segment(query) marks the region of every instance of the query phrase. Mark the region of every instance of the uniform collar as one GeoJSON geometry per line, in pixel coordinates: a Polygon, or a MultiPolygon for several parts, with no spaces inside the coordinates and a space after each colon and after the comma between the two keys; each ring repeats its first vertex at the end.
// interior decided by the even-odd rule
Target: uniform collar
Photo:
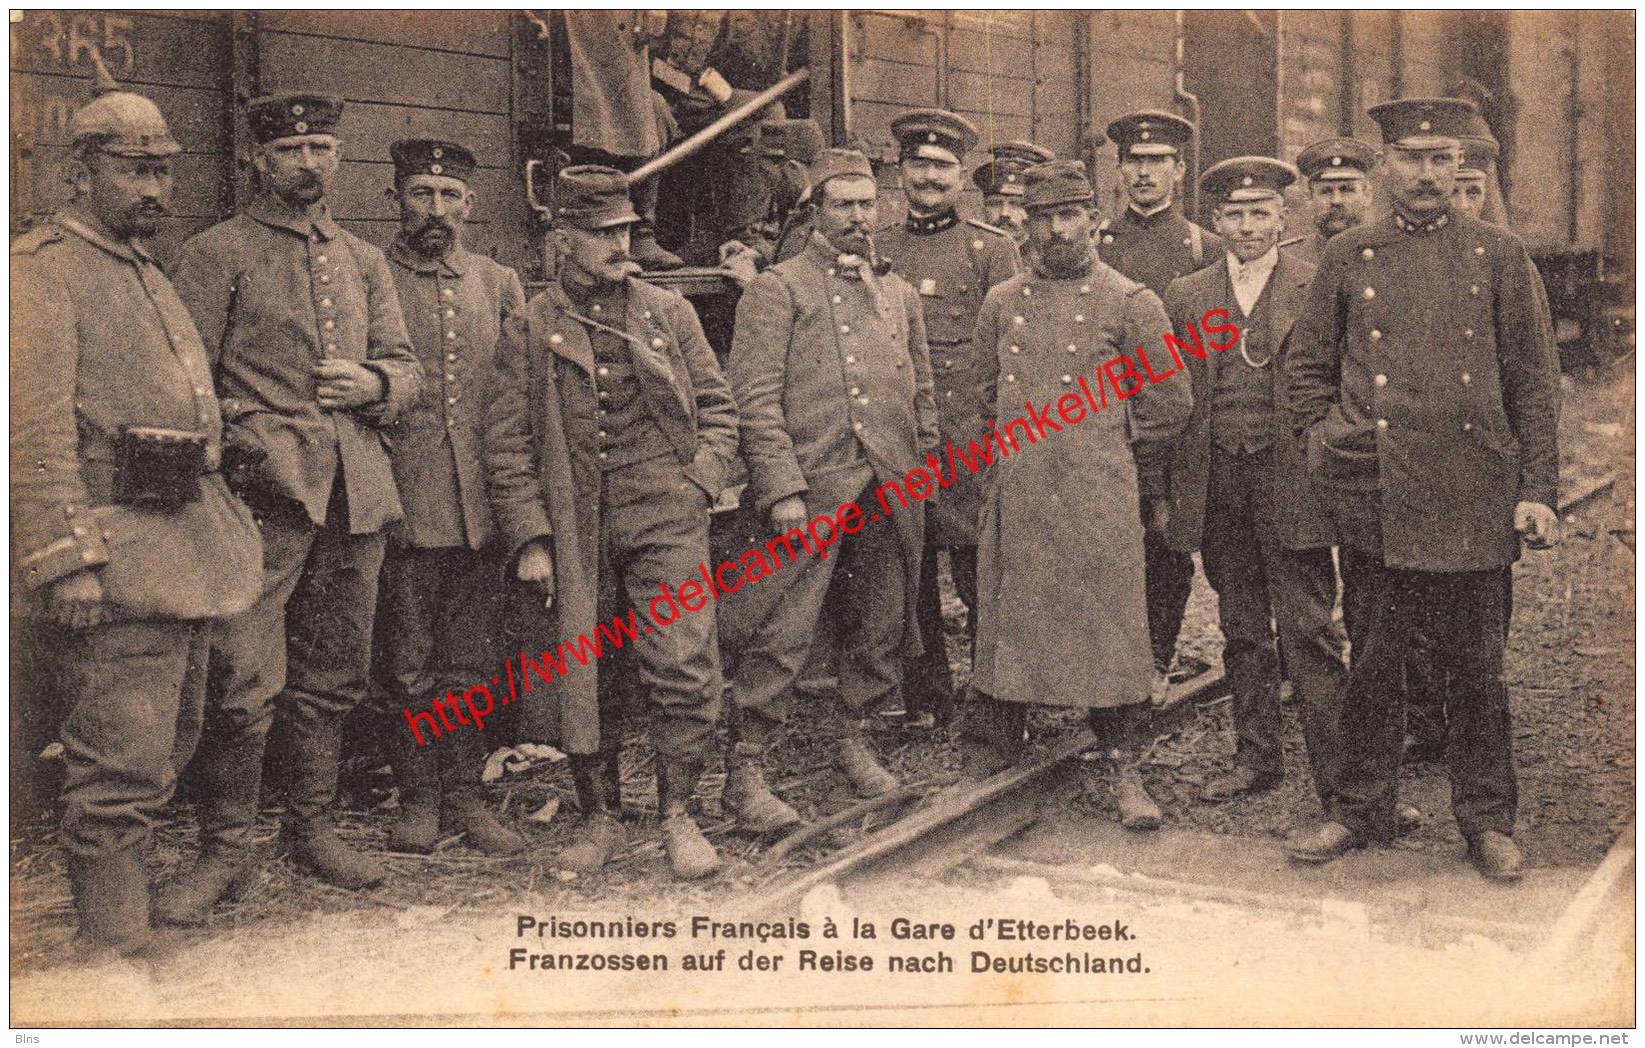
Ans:
{"type": "Polygon", "coordinates": [[[1152,226],[1167,221],[1175,212],[1176,202],[1175,199],[1159,208],[1145,213],[1128,203],[1122,214],[1123,218],[1132,224],[1144,227],[1152,226]]]}
{"type": "Polygon", "coordinates": [[[1452,218],[1449,207],[1447,207],[1433,218],[1425,221],[1418,221],[1406,218],[1395,208],[1392,214],[1394,225],[1404,233],[1419,235],[1433,233],[1444,228],[1450,224],[1452,218]]]}
{"type": "Polygon", "coordinates": [[[915,235],[930,235],[954,227],[960,220],[956,210],[951,208],[942,212],[921,216],[909,211],[905,224],[907,231],[915,235]]]}
{"type": "Polygon", "coordinates": [[[307,238],[312,234],[324,240],[334,239],[341,234],[341,229],[323,206],[319,217],[312,218],[291,208],[271,193],[262,193],[245,208],[246,214],[267,226],[286,229],[307,238]]]}
{"type": "Polygon", "coordinates": [[[132,239],[122,241],[115,238],[97,223],[71,209],[66,208],[54,214],[54,222],[104,251],[132,264],[153,263],[153,257],[140,243],[132,239]]]}
{"type": "Polygon", "coordinates": [[[401,234],[391,245],[388,252],[390,259],[408,269],[421,274],[431,274],[442,270],[450,276],[463,277],[469,254],[459,245],[455,244],[442,259],[430,259],[410,247],[401,234]]]}

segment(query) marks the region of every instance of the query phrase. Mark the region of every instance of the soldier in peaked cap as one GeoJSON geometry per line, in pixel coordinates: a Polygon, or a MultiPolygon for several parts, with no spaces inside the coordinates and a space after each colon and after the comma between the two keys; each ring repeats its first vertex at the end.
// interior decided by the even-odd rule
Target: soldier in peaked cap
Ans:
{"type": "Polygon", "coordinates": [[[1466,135],[1461,138],[1462,159],[1457,170],[1454,202],[1457,208],[1484,221],[1499,222],[1502,218],[1489,207],[1492,203],[1491,186],[1500,149],[1494,138],[1483,135],[1466,135]]]}
{"type": "Polygon", "coordinates": [[[1331,237],[1366,220],[1372,199],[1370,175],[1375,166],[1377,154],[1374,147],[1353,138],[1333,138],[1310,144],[1296,156],[1296,166],[1306,180],[1314,233],[1283,242],[1282,246],[1310,265],[1317,266],[1325,244],[1331,237]]]}
{"type": "Polygon", "coordinates": [[[226,668],[199,758],[207,788],[201,810],[206,862],[173,885],[163,904],[168,921],[198,923],[249,867],[265,743],[273,721],[288,740],[286,842],[297,862],[338,887],[363,888],[383,880],[383,867],[338,837],[330,810],[337,797],[344,718],[364,699],[370,675],[372,623],[387,528],[404,516],[382,434],[416,400],[423,373],[406,333],[393,277],[383,252],[337,225],[326,200],[339,166],[341,101],[324,95],[297,93],[258,98],[247,105],[260,193],[241,213],[192,237],[180,250],[173,277],[211,356],[230,441],[243,463],[233,483],[261,518],[265,550],[263,594],[251,610],[226,625],[214,651],[226,668]]]}
{"type": "MultiPolygon", "coordinates": [[[[490,496],[503,553],[515,578],[550,602],[541,651],[582,635],[598,637],[595,621],[612,622],[619,585],[639,606],[649,597],[649,615],[630,636],[652,718],[663,841],[671,868],[681,878],[703,877],[718,867],[718,857],[687,809],[711,751],[723,688],[716,643],[715,605],[675,607],[676,618],[663,618],[659,603],[708,559],[708,514],[721,492],[737,441],[736,405],[693,309],[679,294],[640,281],[628,252],[637,216],[622,172],[593,164],[562,169],[556,192],[557,247],[563,260],[561,276],[504,327],[497,398],[484,437],[490,496]]],[[[550,699],[557,705],[559,745],[569,753],[583,820],[557,863],[583,873],[603,867],[623,839],[618,758],[623,736],[623,694],[599,687],[600,663],[571,661],[542,683],[548,694],[526,699],[527,735],[544,738],[550,699]]]]}
{"type": "Polygon", "coordinates": [[[482,738],[474,728],[442,726],[425,710],[414,720],[409,710],[426,707],[429,697],[463,692],[490,678],[502,656],[498,637],[503,571],[485,485],[482,423],[497,394],[496,355],[501,329],[526,305],[520,280],[513,270],[464,247],[464,227],[476,201],[471,179],[478,161],[465,146],[444,140],[408,139],[391,144],[395,183],[390,193],[401,209],[401,230],[387,252],[409,336],[429,384],[440,392],[418,399],[390,429],[390,459],[406,518],[390,536],[380,580],[374,634],[374,675],[400,792],[400,808],[388,842],[391,851],[431,852],[441,833],[466,833],[468,843],[491,855],[523,850],[525,839],[502,825],[483,804],[479,780],[484,749],[482,738]]]}
{"type": "MultiPolygon", "coordinates": [[[[1107,136],[1117,145],[1120,176],[1128,203],[1118,216],[1102,221],[1098,231],[1098,252],[1104,262],[1160,295],[1171,280],[1199,269],[1223,255],[1222,241],[1181,214],[1177,201],[1177,186],[1187,171],[1184,156],[1195,130],[1189,121],[1168,112],[1142,111],[1119,117],[1107,126],[1107,136]]],[[[1193,560],[1170,549],[1157,522],[1144,520],[1148,587],[1148,620],[1156,668],[1155,697],[1163,695],[1192,584],[1193,560]]]]}
{"type": "Polygon", "coordinates": [[[1278,245],[1285,219],[1284,190],[1298,178],[1296,168],[1270,157],[1248,156],[1221,161],[1200,176],[1201,191],[1215,206],[1215,225],[1228,249],[1224,258],[1167,286],[1164,307],[1183,345],[1200,344],[1202,327],[1219,315],[1239,328],[1237,345],[1223,352],[1180,354],[1193,390],[1193,413],[1187,431],[1176,445],[1170,471],[1171,509],[1166,538],[1178,553],[1198,552],[1217,598],[1226,669],[1233,686],[1234,768],[1206,785],[1205,797],[1218,801],[1276,785],[1284,775],[1275,628],[1303,709],[1304,731],[1318,793],[1328,804],[1336,759],[1337,693],[1344,675],[1340,629],[1332,621],[1338,583],[1332,553],[1334,537],[1327,510],[1311,489],[1276,374],[1282,368],[1291,330],[1315,270],[1278,245]]]}
{"type": "Polygon", "coordinates": [[[896,779],[880,765],[868,741],[865,719],[900,697],[905,657],[920,655],[920,634],[913,618],[923,546],[923,504],[881,490],[897,491],[937,442],[937,422],[920,297],[901,277],[873,265],[877,186],[867,158],[855,150],[829,149],[812,165],[813,231],[805,250],[765,271],[749,284],[738,305],[729,370],[742,418],[742,450],[749,470],[742,565],[746,585],[727,601],[726,620],[736,624],[726,650],[732,654],[733,742],[723,803],[747,829],[768,832],[799,821],[798,813],[772,793],[763,776],[763,755],[789,714],[795,685],[825,614],[840,623],[839,693],[848,721],[836,762],[861,796],[877,796],[896,788],[896,779]],[[876,517],[819,557],[800,547],[807,522],[852,501],[876,517]]]}
{"type": "Polygon", "coordinates": [[[1513,563],[1523,540],[1538,549],[1556,542],[1558,357],[1536,306],[1536,272],[1517,236],[1455,210],[1450,199],[1472,103],[1456,99],[1402,99],[1370,110],[1383,132],[1392,214],[1333,237],[1293,332],[1284,375],[1294,430],[1306,440],[1310,475],[1329,493],[1339,539],[1345,616],[1353,652],[1343,693],[1342,736],[1357,743],[1344,756],[1326,823],[1289,841],[1293,858],[1319,863],[1392,833],[1402,741],[1400,676],[1416,633],[1447,639],[1432,650],[1437,676],[1447,682],[1453,810],[1475,865],[1492,879],[1517,879],[1523,860],[1512,840],[1516,807],[1509,706],[1502,670],[1513,563]]]}
{"type": "MultiPolygon", "coordinates": [[[[977,396],[973,338],[977,313],[989,289],[1016,274],[1021,265],[1015,242],[1004,230],[959,216],[957,208],[964,177],[963,158],[976,141],[976,130],[963,118],[946,110],[924,109],[902,114],[890,124],[901,148],[900,170],[908,206],[905,216],[875,233],[875,244],[900,276],[917,289],[922,304],[932,369],[941,440],[963,447],[986,434],[988,413],[977,396]]],[[[905,690],[908,727],[919,729],[948,723],[953,714],[954,695],[938,588],[938,550],[947,550],[955,589],[967,610],[967,633],[974,642],[976,615],[976,522],[981,500],[981,477],[966,470],[929,510],[916,614],[925,650],[918,661],[909,665],[905,690]]]]}
{"type": "Polygon", "coordinates": [[[11,245],[13,609],[36,627],[55,661],[65,706],[62,832],[83,957],[140,950],[150,938],[151,899],[143,858],[153,821],[170,797],[180,766],[192,752],[201,728],[210,635],[216,621],[250,607],[261,582],[261,546],[254,521],[219,473],[222,422],[205,348],[183,303],[140,240],[157,232],[173,191],[172,157],[181,151],[156,105],[140,95],[117,90],[104,74],[100,94],[70,120],[72,201],[11,245]]]}
{"type": "Polygon", "coordinates": [[[1145,614],[1142,504],[1163,497],[1168,444],[1189,419],[1191,390],[1179,376],[1152,385],[1137,379],[1122,404],[1103,394],[1102,411],[1088,390],[1112,385],[1115,358],[1157,345],[1168,324],[1156,294],[1098,260],[1091,241],[1093,191],[1080,161],[1059,161],[1035,166],[1027,174],[1031,269],[991,289],[980,312],[975,339],[982,399],[1012,451],[987,467],[979,537],[979,615],[973,701],[966,712],[963,741],[967,776],[987,775],[1022,756],[1028,704],[1081,708],[1115,765],[1113,790],[1123,825],[1134,830],[1157,828],[1163,816],[1143,785],[1137,763],[1148,737],[1152,668],[1145,614]],[[1055,402],[1065,430],[1025,440],[1023,415],[1045,416],[1055,402]]]}
{"type": "Polygon", "coordinates": [[[972,171],[972,181],[982,191],[985,216],[988,222],[1009,232],[1020,249],[1026,242],[1025,214],[1021,203],[1023,195],[1022,175],[1029,167],[1055,159],[1054,152],[1030,142],[1014,141],[990,146],[992,159],[972,171]]]}

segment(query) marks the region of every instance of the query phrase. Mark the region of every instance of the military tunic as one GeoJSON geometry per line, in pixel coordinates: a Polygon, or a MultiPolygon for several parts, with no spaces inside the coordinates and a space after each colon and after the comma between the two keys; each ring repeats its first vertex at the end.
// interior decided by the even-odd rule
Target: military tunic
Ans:
{"type": "MultiPolygon", "coordinates": [[[[1149,385],[1119,403],[1108,389],[1104,408],[1029,445],[1015,428],[1016,450],[987,469],[979,541],[979,622],[974,680],[977,690],[1000,701],[1111,709],[1148,700],[1153,665],[1146,626],[1139,488],[1159,489],[1169,443],[1185,426],[1190,412],[1190,388],[1180,375],[1149,385]]],[[[1104,364],[1142,345],[1156,361],[1168,324],[1157,295],[1094,258],[1086,276],[1055,279],[1034,271],[1020,275],[991,290],[979,316],[975,345],[992,349],[980,362],[983,396],[994,405],[1001,432],[1008,432],[1008,421],[1069,394],[1080,397],[1082,377],[1093,391],[1106,382],[1104,364]]]]}
{"type": "MultiPolygon", "coordinates": [[[[771,536],[765,516],[776,502],[802,495],[809,515],[833,514],[847,501],[862,500],[879,485],[894,481],[900,486],[938,440],[922,311],[915,290],[895,274],[874,277],[875,286],[842,265],[818,234],[803,252],[758,276],[741,296],[729,369],[742,418],[742,448],[751,478],[743,503],[759,516],[745,521],[750,543],[762,546],[771,536]]],[[[899,656],[921,652],[918,624],[904,611],[915,602],[923,542],[923,503],[890,497],[889,521],[845,539],[827,559],[803,554],[774,577],[743,589],[725,612],[741,655],[733,674],[737,705],[780,722],[784,697],[805,662],[833,572],[848,570],[844,561],[854,545],[867,551],[849,578],[863,583],[853,602],[840,683],[842,699],[852,708],[863,707],[895,691],[902,677],[899,656]]],[[[864,500],[864,514],[879,510],[864,500]]]]}
{"type": "Polygon", "coordinates": [[[427,259],[398,238],[387,252],[410,338],[426,377],[425,393],[389,429],[391,462],[406,518],[391,536],[382,571],[374,638],[376,674],[385,694],[391,720],[404,708],[454,688],[459,693],[490,678],[498,663],[503,570],[492,541],[496,531],[487,498],[483,451],[484,418],[496,400],[496,350],[503,324],[524,309],[524,292],[514,270],[456,246],[442,259],[427,259]]]}
{"type": "Polygon", "coordinates": [[[128,883],[145,884],[140,851],[200,733],[211,620],[247,609],[261,586],[261,544],[251,513],[230,493],[219,473],[221,418],[204,349],[184,306],[148,252],[134,241],[119,241],[89,218],[71,210],[59,214],[15,240],[11,248],[11,467],[14,612],[35,616],[50,586],[80,570],[94,571],[113,621],[77,630],[47,626],[43,633],[58,667],[55,702],[67,710],[59,734],[64,747],[62,835],[86,934],[110,916],[96,903],[95,882],[117,866],[128,883]],[[116,452],[123,426],[181,429],[205,435],[207,472],[198,478],[198,495],[174,511],[117,504],[113,498],[116,452]]]}
{"type": "Polygon", "coordinates": [[[1430,650],[1436,680],[1445,680],[1453,811],[1463,836],[1513,832],[1517,806],[1510,709],[1502,668],[1512,589],[1508,568],[1520,552],[1512,515],[1517,501],[1557,505],[1557,355],[1537,301],[1535,269],[1517,236],[1449,209],[1415,221],[1397,213],[1332,237],[1295,328],[1285,374],[1294,428],[1306,438],[1310,475],[1331,492],[1340,543],[1344,612],[1353,654],[1343,694],[1342,737],[1355,740],[1340,770],[1330,816],[1364,838],[1392,837],[1403,736],[1401,680],[1418,636],[1445,638],[1430,650]]]}

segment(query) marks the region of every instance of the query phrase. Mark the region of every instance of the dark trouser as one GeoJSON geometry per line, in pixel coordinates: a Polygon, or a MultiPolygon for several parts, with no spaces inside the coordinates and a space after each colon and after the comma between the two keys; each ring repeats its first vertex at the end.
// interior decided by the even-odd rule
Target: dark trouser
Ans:
{"type": "MultiPolygon", "coordinates": [[[[700,579],[700,565],[708,559],[708,500],[704,492],[685,477],[678,462],[666,454],[602,474],[598,621],[609,624],[613,616],[625,616],[632,605],[640,635],[634,642],[638,678],[652,712],[651,735],[660,760],[702,760],[711,752],[713,730],[719,719],[723,688],[716,639],[716,609],[712,602],[700,610],[668,609],[666,601],[656,605],[664,616],[679,613],[671,623],[653,624],[649,610],[662,585],[675,594],[684,583],[700,579]],[[629,606],[619,606],[619,593],[625,591],[629,606]]],[[[613,761],[623,739],[625,697],[618,688],[600,688],[601,759],[613,761]]]]}
{"type": "Polygon", "coordinates": [[[316,528],[295,504],[259,514],[264,548],[264,591],[252,609],[224,623],[214,647],[214,694],[208,705],[201,758],[207,783],[238,783],[229,795],[208,787],[201,810],[202,833],[209,845],[247,848],[255,816],[256,783],[245,784],[261,767],[263,748],[275,719],[287,743],[285,767],[289,825],[316,828],[325,823],[336,797],[344,718],[365,698],[370,674],[372,622],[386,539],[381,533],[351,535],[340,474],[323,527],[316,528]]]}
{"type": "MultiPolygon", "coordinates": [[[[906,697],[911,712],[931,712],[940,723],[952,718],[955,691],[946,645],[938,575],[938,545],[928,537],[923,552],[920,581],[915,611],[925,649],[923,655],[908,661],[906,697]]],[[[966,631],[970,649],[974,651],[977,614],[977,547],[973,546],[947,546],[954,586],[966,610],[966,631]]]]}
{"type": "Polygon", "coordinates": [[[1291,551],[1279,544],[1275,522],[1275,485],[1272,453],[1242,454],[1214,448],[1201,553],[1206,577],[1217,594],[1220,625],[1224,638],[1224,665],[1232,685],[1237,764],[1268,778],[1281,776],[1283,762],[1274,621],[1278,623],[1278,640],[1287,654],[1290,677],[1303,704],[1304,732],[1318,794],[1328,806],[1339,757],[1336,729],[1340,716],[1339,693],[1344,677],[1341,630],[1332,620],[1337,580],[1330,549],[1291,551]]]}
{"type": "Polygon", "coordinates": [[[1404,725],[1401,679],[1414,630],[1442,640],[1432,651],[1436,670],[1449,684],[1447,753],[1455,818],[1465,838],[1489,830],[1512,834],[1518,796],[1512,760],[1510,715],[1503,666],[1509,585],[1506,569],[1471,572],[1431,573],[1386,568],[1379,557],[1345,545],[1340,551],[1345,608],[1353,654],[1344,692],[1341,737],[1354,743],[1345,749],[1334,805],[1336,819],[1363,836],[1381,840],[1392,838],[1404,725]]]}
{"type": "MultiPolygon", "coordinates": [[[[428,710],[434,697],[450,692],[458,708],[464,692],[477,685],[491,688],[500,663],[499,633],[504,590],[502,565],[495,558],[461,547],[426,549],[394,544],[387,550],[380,579],[374,636],[374,698],[389,732],[410,733],[403,710],[428,710]]],[[[455,730],[423,741],[437,748],[444,780],[478,787],[483,738],[472,726],[458,724],[455,730]]]]}
{"type": "Polygon", "coordinates": [[[115,622],[76,631],[52,631],[67,714],[61,728],[64,757],[61,833],[84,933],[93,939],[118,939],[147,928],[146,881],[140,864],[156,817],[171,796],[178,776],[200,735],[211,624],[196,621],[115,622]],[[127,914],[108,913],[107,906],[123,895],[127,914]]]}
{"type": "Polygon", "coordinates": [[[780,544],[773,565],[781,567],[776,576],[745,583],[764,614],[743,616],[748,635],[732,672],[739,733],[749,742],[762,743],[788,716],[791,689],[805,663],[820,621],[825,614],[834,617],[840,633],[839,695],[848,713],[866,715],[900,690],[903,668],[902,646],[905,627],[905,573],[902,550],[892,517],[868,522],[857,534],[843,536],[826,558],[809,554],[792,540],[793,562],[780,544]]]}
{"type": "Polygon", "coordinates": [[[1149,632],[1155,669],[1162,672],[1171,666],[1192,586],[1194,567],[1191,555],[1172,550],[1166,543],[1164,534],[1150,527],[1144,519],[1145,591],[1149,632]]]}
{"type": "MultiPolygon", "coordinates": [[[[1447,733],[1446,699],[1449,683],[1436,671],[1432,649],[1442,640],[1424,635],[1417,637],[1404,668],[1404,684],[1407,715],[1406,732],[1419,745],[1443,751],[1447,733]]],[[[1502,617],[1505,640],[1512,609],[1512,573],[1504,573],[1506,612],[1502,617]]]]}

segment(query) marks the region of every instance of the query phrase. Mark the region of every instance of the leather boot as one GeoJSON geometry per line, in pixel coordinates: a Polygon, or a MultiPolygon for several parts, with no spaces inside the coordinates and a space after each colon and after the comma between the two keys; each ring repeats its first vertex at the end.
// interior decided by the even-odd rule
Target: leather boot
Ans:
{"type": "Polygon", "coordinates": [[[838,756],[840,766],[852,784],[859,797],[870,798],[881,796],[898,788],[900,784],[896,777],[881,765],[869,745],[860,727],[847,734],[840,742],[838,756]]]}
{"type": "Polygon", "coordinates": [[[142,950],[151,940],[149,885],[142,862],[135,852],[128,850],[91,858],[69,857],[68,870],[79,922],[75,949],[84,956],[110,951],[124,956],[142,950]]]}
{"type": "Polygon", "coordinates": [[[772,792],[763,775],[764,746],[755,743],[739,742],[734,744],[722,797],[722,806],[734,815],[744,830],[759,834],[775,832],[797,825],[803,821],[799,813],[772,792]]]}
{"type": "MultiPolygon", "coordinates": [[[[571,755],[572,772],[583,815],[572,842],[560,852],[557,862],[560,867],[577,873],[592,873],[602,868],[626,839],[619,817],[620,809],[620,794],[610,789],[607,754],[571,755]]],[[[614,752],[609,762],[615,764],[614,752]]]]}
{"type": "Polygon", "coordinates": [[[238,898],[255,879],[261,865],[252,839],[260,794],[266,727],[251,728],[200,752],[202,799],[197,808],[201,824],[202,852],[192,869],[168,882],[158,893],[153,912],[155,923],[193,928],[206,924],[221,899],[238,898]]]}
{"type": "Polygon", "coordinates": [[[432,852],[440,836],[441,787],[440,780],[441,748],[453,739],[436,740],[429,745],[418,745],[416,738],[401,725],[398,730],[390,729],[393,740],[393,766],[399,790],[400,807],[387,840],[387,850],[423,854],[432,852]]]}
{"type": "Polygon", "coordinates": [[[1020,761],[1025,748],[1023,736],[1026,723],[1026,706],[1019,703],[1009,703],[976,694],[964,704],[960,745],[962,778],[972,781],[980,781],[1007,769],[1020,761]]]}
{"type": "Polygon", "coordinates": [[[676,758],[664,760],[659,756],[657,776],[662,836],[670,867],[676,878],[687,880],[706,876],[719,869],[720,861],[715,848],[704,836],[689,811],[689,802],[700,779],[703,765],[700,760],[676,758]]]}
{"type": "Polygon", "coordinates": [[[384,881],[386,872],[378,860],[353,848],[337,835],[329,809],[336,797],[341,755],[341,717],[295,705],[288,717],[290,765],[286,834],[288,849],[294,860],[331,885],[353,890],[372,887],[384,881]]]}
{"type": "Polygon", "coordinates": [[[470,845],[489,855],[512,855],[523,851],[527,845],[525,838],[502,823],[489,809],[479,781],[482,749],[477,738],[472,733],[442,740],[452,744],[444,747],[439,753],[439,774],[442,799],[440,826],[445,833],[464,833],[470,845]]]}
{"type": "Polygon", "coordinates": [[[1164,815],[1147,791],[1139,769],[1134,764],[1124,764],[1118,771],[1113,788],[1113,793],[1119,813],[1121,825],[1128,830],[1151,830],[1160,828],[1164,815]]]}

